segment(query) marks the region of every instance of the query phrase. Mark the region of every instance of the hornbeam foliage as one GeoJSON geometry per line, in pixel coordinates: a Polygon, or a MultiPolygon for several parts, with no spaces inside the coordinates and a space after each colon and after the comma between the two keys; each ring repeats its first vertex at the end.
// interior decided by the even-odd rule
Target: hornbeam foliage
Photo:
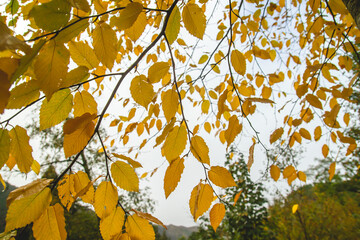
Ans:
{"type": "MultiPolygon", "coordinates": [[[[33,171],[38,174],[43,159],[34,159],[29,134],[25,128],[24,116],[33,108],[38,116],[41,131],[60,125],[63,130],[63,164],[60,176],[52,180],[36,180],[13,193],[6,219],[6,231],[11,232],[33,222],[33,232],[36,239],[66,239],[64,211],[68,211],[77,199],[93,206],[100,221],[100,230],[104,239],[156,239],[150,222],[163,225],[161,221],[147,213],[126,210],[118,199],[118,190],[139,191],[139,172],[142,168],[139,152],[146,149],[160,148],[166,170],[163,187],[166,198],[176,189],[190,158],[205,170],[198,173],[200,180],[189,194],[189,211],[195,220],[209,210],[212,225],[216,231],[225,213],[225,202],[216,191],[236,185],[227,169],[213,163],[209,139],[215,140],[227,147],[236,142],[249,149],[248,171],[257,159],[257,151],[267,152],[273,146],[293,147],[297,144],[323,141],[322,154],[327,157],[332,146],[342,146],[348,156],[357,146],[353,139],[343,135],[343,130],[351,121],[347,108],[357,76],[350,78],[353,65],[351,54],[360,60],[357,54],[360,41],[358,1],[324,0],[291,0],[269,1],[261,0],[217,1],[195,0],[5,0],[0,18],[0,151],[0,167],[27,173],[33,171]],[[76,168],[76,162],[90,143],[98,144],[103,172],[94,177],[76,168]],[[264,111],[270,123],[264,133],[264,124],[264,111]],[[99,130],[104,128],[110,128],[105,137],[99,130]],[[115,149],[128,149],[121,153],[115,149]],[[57,192],[59,200],[51,193],[57,192]]],[[[306,181],[306,175],[290,162],[284,169],[274,160],[269,159],[264,170],[277,182],[281,175],[290,184],[295,180],[306,181]]],[[[334,175],[336,162],[329,166],[330,180],[334,175]]]]}

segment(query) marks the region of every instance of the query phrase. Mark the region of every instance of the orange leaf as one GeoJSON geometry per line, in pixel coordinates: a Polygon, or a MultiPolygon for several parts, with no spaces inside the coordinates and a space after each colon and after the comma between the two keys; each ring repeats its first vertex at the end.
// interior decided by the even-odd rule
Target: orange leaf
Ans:
{"type": "Polygon", "coordinates": [[[270,170],[270,174],[272,178],[276,181],[279,179],[280,175],[280,169],[279,167],[275,165],[271,165],[270,170]]]}
{"type": "Polygon", "coordinates": [[[181,178],[184,168],[184,159],[182,159],[178,158],[178,159],[172,161],[168,167],[165,174],[164,181],[164,185],[165,197],[168,198],[168,197],[176,188],[181,178]]]}
{"type": "Polygon", "coordinates": [[[225,215],[226,210],[225,209],[225,205],[221,203],[216,203],[212,208],[210,212],[210,221],[211,225],[213,228],[216,233],[216,231],[217,227],[219,226],[225,215]]]}

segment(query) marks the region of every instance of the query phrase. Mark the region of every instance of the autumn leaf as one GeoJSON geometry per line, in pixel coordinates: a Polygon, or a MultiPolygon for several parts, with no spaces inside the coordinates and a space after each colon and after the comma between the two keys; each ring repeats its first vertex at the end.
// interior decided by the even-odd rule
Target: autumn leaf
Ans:
{"type": "Polygon", "coordinates": [[[31,81],[23,83],[17,86],[10,91],[10,97],[8,103],[6,107],[8,109],[18,109],[23,107],[33,102],[39,98],[40,94],[39,88],[38,84],[36,80],[31,80],[31,81]]]}
{"type": "Polygon", "coordinates": [[[189,32],[189,33],[196,37],[200,39],[202,39],[205,32],[206,24],[206,18],[201,8],[197,5],[193,3],[189,3],[183,8],[182,17],[185,27],[189,32]]]}
{"type": "Polygon", "coordinates": [[[50,188],[47,187],[39,192],[29,196],[13,201],[10,205],[7,212],[6,219],[6,225],[5,230],[6,232],[10,231],[14,229],[23,227],[37,219],[42,215],[45,210],[49,205],[52,197],[50,188]]]}
{"type": "Polygon", "coordinates": [[[284,129],[283,128],[279,128],[277,129],[271,134],[270,139],[270,144],[271,144],[277,141],[282,135],[284,131],[284,129]]]}
{"type": "Polygon", "coordinates": [[[216,230],[218,226],[219,226],[223,219],[225,215],[226,210],[225,209],[225,205],[221,203],[216,203],[212,208],[210,212],[210,221],[211,225],[213,228],[216,233],[216,230]]]}
{"type": "Polygon", "coordinates": [[[165,34],[170,44],[172,44],[177,39],[180,29],[180,25],[181,19],[180,12],[177,6],[175,6],[169,18],[168,23],[166,27],[165,34]]]}
{"type": "Polygon", "coordinates": [[[270,170],[270,174],[272,178],[276,181],[279,179],[280,175],[280,169],[279,167],[275,165],[271,165],[270,170]]]}
{"type": "Polygon", "coordinates": [[[55,239],[66,240],[67,234],[65,229],[65,225],[64,208],[59,204],[57,203],[53,206],[49,206],[44,212],[34,223],[32,228],[34,236],[37,240],[42,240],[55,239]]]}
{"type": "Polygon", "coordinates": [[[191,144],[190,149],[192,153],[197,160],[202,163],[206,163],[206,164],[210,165],[209,153],[209,149],[202,137],[198,136],[195,136],[191,138],[191,144]]]}
{"type": "Polygon", "coordinates": [[[5,129],[0,128],[0,169],[2,168],[7,161],[9,157],[10,151],[10,139],[9,132],[5,129]]]}
{"type": "Polygon", "coordinates": [[[164,77],[168,72],[170,67],[169,63],[165,62],[156,62],[158,63],[154,63],[149,69],[148,72],[148,76],[150,83],[156,83],[163,79],[164,77]]]}
{"type": "Polygon", "coordinates": [[[315,95],[311,94],[307,94],[306,96],[306,100],[308,101],[310,105],[314,107],[319,109],[323,109],[322,103],[320,101],[315,95]]]}
{"type": "Polygon", "coordinates": [[[93,120],[96,116],[89,113],[82,114],[82,116],[67,120],[64,125],[63,129],[64,133],[64,142],[63,146],[66,158],[78,153],[85,147],[93,134],[95,126],[93,120]]]}
{"type": "Polygon", "coordinates": [[[209,179],[216,185],[220,187],[225,188],[235,186],[237,186],[231,174],[226,168],[219,166],[213,166],[209,169],[211,170],[208,172],[209,179]]]}
{"type": "Polygon", "coordinates": [[[148,213],[146,213],[132,209],[136,214],[137,215],[140,217],[150,221],[156,224],[161,226],[166,229],[168,228],[160,221],[160,220],[148,213]]]}
{"type": "Polygon", "coordinates": [[[248,172],[250,172],[251,167],[254,161],[254,155],[255,143],[253,143],[253,144],[249,149],[249,156],[247,164],[248,172]]]}
{"type": "MultiPolygon", "coordinates": [[[[93,44],[95,53],[97,57],[107,68],[111,70],[114,64],[115,58],[116,60],[117,50],[117,39],[115,31],[107,24],[103,22],[100,22],[96,27],[93,32],[93,44]]],[[[93,58],[92,55],[91,58],[93,58]]]]}
{"type": "Polygon", "coordinates": [[[74,190],[76,193],[75,197],[74,195],[75,201],[77,197],[82,197],[80,198],[84,201],[82,202],[93,204],[94,200],[94,188],[88,176],[85,172],[81,171],[79,171],[73,176],[74,186],[74,190]]]}
{"type": "Polygon", "coordinates": [[[210,207],[213,200],[213,191],[209,184],[205,184],[199,183],[198,185],[194,187],[191,193],[190,202],[189,200],[190,210],[192,215],[195,221],[207,211],[210,207]]]}
{"type": "Polygon", "coordinates": [[[165,197],[168,198],[168,197],[176,188],[181,178],[184,168],[184,159],[180,158],[177,159],[172,161],[168,167],[165,174],[164,181],[164,185],[165,197]]]}
{"type": "Polygon", "coordinates": [[[84,114],[87,113],[93,114],[97,114],[97,103],[94,98],[89,92],[86,91],[76,92],[74,99],[74,111],[73,113],[75,117],[79,117],[84,114]]]}
{"type": "Polygon", "coordinates": [[[236,115],[232,115],[229,120],[229,124],[227,129],[225,132],[225,138],[227,142],[227,146],[228,146],[234,141],[236,137],[242,130],[242,124],[240,124],[238,119],[236,115]]]}
{"type": "Polygon", "coordinates": [[[122,154],[119,154],[113,153],[114,156],[121,159],[125,160],[134,168],[140,168],[142,167],[141,163],[138,162],[129,157],[122,154]]]}
{"type": "Polygon", "coordinates": [[[128,191],[135,191],[135,192],[139,191],[139,179],[134,170],[131,166],[121,161],[115,161],[111,166],[111,171],[112,179],[113,177],[115,183],[121,188],[128,191]]]}
{"type": "Polygon", "coordinates": [[[125,218],[125,213],[120,207],[116,207],[107,217],[101,219],[100,224],[100,228],[101,236],[102,236],[104,240],[108,240],[113,239],[113,238],[116,234],[121,233],[125,218]]]}
{"type": "Polygon", "coordinates": [[[111,182],[107,181],[102,181],[98,187],[95,192],[94,202],[94,206],[95,212],[100,219],[103,219],[111,214],[115,208],[118,200],[118,194],[116,188],[111,182]]]}
{"type": "Polygon", "coordinates": [[[29,137],[25,129],[19,126],[14,127],[9,133],[10,139],[11,139],[10,150],[11,155],[13,156],[16,161],[18,167],[20,171],[24,173],[28,173],[34,160],[33,156],[32,155],[32,148],[29,143],[30,138],[29,137]]]}
{"type": "Polygon", "coordinates": [[[241,52],[237,50],[233,50],[231,53],[231,63],[234,69],[237,73],[241,75],[245,75],[246,71],[246,62],[245,58],[241,52]]]}
{"type": "Polygon", "coordinates": [[[69,211],[72,205],[75,200],[74,196],[76,195],[75,189],[74,186],[74,174],[69,174],[71,175],[65,174],[62,180],[59,181],[57,188],[58,192],[58,196],[62,205],[66,207],[68,211],[69,211]]]}
{"type": "Polygon", "coordinates": [[[133,42],[135,42],[140,38],[144,31],[148,22],[147,21],[146,14],[143,12],[142,12],[138,15],[137,19],[130,28],[125,29],[125,32],[133,42]]]}
{"type": "Polygon", "coordinates": [[[298,171],[297,175],[299,180],[305,182],[306,182],[306,174],[304,172],[300,171],[298,171]]]}
{"type": "Polygon", "coordinates": [[[44,99],[42,105],[40,109],[40,130],[43,130],[49,128],[58,124],[66,119],[71,111],[73,106],[73,97],[69,89],[64,89],[53,94],[52,98],[50,100],[44,99]]]}
{"type": "Polygon", "coordinates": [[[294,167],[295,166],[289,165],[291,166],[287,166],[283,171],[283,176],[285,179],[291,177],[295,172],[296,174],[296,171],[294,167]]]}
{"type": "Polygon", "coordinates": [[[130,28],[135,22],[142,11],[143,7],[141,3],[137,2],[131,2],[124,9],[120,11],[120,17],[116,19],[114,24],[118,27],[119,30],[122,30],[130,28]]]}
{"type": "Polygon", "coordinates": [[[297,212],[298,208],[298,204],[294,204],[292,207],[292,213],[295,214],[297,212]]]}
{"type": "Polygon", "coordinates": [[[330,165],[328,172],[329,172],[329,181],[331,181],[335,174],[336,164],[336,162],[332,162],[330,165]]]}
{"type": "Polygon", "coordinates": [[[153,86],[149,83],[144,75],[134,77],[131,83],[130,90],[130,91],[133,98],[137,103],[146,108],[147,108],[150,103],[152,100],[155,94],[153,88],[153,86]]]}
{"type": "Polygon", "coordinates": [[[155,240],[155,235],[154,230],[151,224],[145,219],[141,217],[136,214],[132,214],[134,215],[128,216],[125,226],[127,231],[127,232],[132,240],[155,240]]]}
{"type": "MultiPolygon", "coordinates": [[[[56,41],[60,43],[67,43],[75,38],[89,27],[89,24],[88,19],[82,19],[80,20],[76,18],[69,22],[66,28],[61,31],[60,31],[56,37],[56,41]]],[[[85,0],[84,0],[82,1],[87,1],[85,0]]],[[[70,1],[72,0],[68,0],[70,1]]]]}
{"type": "Polygon", "coordinates": [[[187,140],[187,134],[186,127],[182,125],[180,126],[175,126],[171,132],[167,136],[162,149],[165,157],[170,163],[174,160],[178,158],[184,150],[186,146],[187,140]]]}
{"type": "Polygon", "coordinates": [[[68,45],[72,60],[79,66],[84,66],[90,69],[96,68],[99,65],[99,61],[93,49],[87,44],[81,41],[77,42],[71,41],[68,45]]]}

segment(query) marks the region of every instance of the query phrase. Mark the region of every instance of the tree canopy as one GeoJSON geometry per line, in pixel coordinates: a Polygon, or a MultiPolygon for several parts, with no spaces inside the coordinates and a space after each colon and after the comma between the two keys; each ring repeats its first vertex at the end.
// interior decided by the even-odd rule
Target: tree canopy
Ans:
{"type": "MultiPolygon", "coordinates": [[[[200,180],[189,194],[189,210],[195,221],[210,209],[217,223],[224,217],[222,204],[226,201],[217,192],[237,185],[229,171],[214,161],[209,143],[214,140],[228,148],[232,144],[242,145],[247,152],[247,167],[250,171],[258,153],[262,151],[268,157],[262,170],[277,181],[281,174],[290,185],[294,180],[306,181],[306,174],[290,161],[280,168],[278,161],[283,156],[269,157],[269,150],[274,147],[291,148],[299,144],[321,142],[321,152],[325,158],[332,154],[329,149],[340,146],[339,155],[350,155],[357,147],[355,140],[342,132],[352,120],[348,110],[354,85],[359,78],[352,76],[353,58],[359,63],[358,45],[360,41],[359,22],[359,2],[355,0],[287,0],[273,1],[257,0],[223,1],[191,0],[187,1],[169,0],[9,0],[1,6],[0,31],[0,167],[27,174],[32,171],[37,174],[41,171],[42,159],[34,159],[30,136],[26,128],[26,115],[32,108],[40,122],[39,132],[61,126],[63,166],[56,179],[38,179],[12,192],[7,201],[8,208],[5,232],[12,234],[17,229],[32,223],[35,239],[66,239],[64,211],[69,211],[77,198],[94,208],[100,220],[100,231],[103,239],[155,239],[155,234],[151,223],[164,225],[159,219],[138,209],[128,210],[118,196],[119,189],[131,192],[139,192],[139,180],[156,173],[157,167],[140,175],[142,167],[141,151],[160,149],[166,170],[163,188],[166,199],[178,187],[187,162],[193,159],[204,170],[196,173],[200,180]],[[92,176],[80,170],[76,164],[89,144],[97,144],[103,171],[92,176]],[[61,203],[52,203],[52,193],[56,190],[61,203]]],[[[337,158],[333,156],[331,164],[327,167],[330,179],[334,176],[337,158]]]]}

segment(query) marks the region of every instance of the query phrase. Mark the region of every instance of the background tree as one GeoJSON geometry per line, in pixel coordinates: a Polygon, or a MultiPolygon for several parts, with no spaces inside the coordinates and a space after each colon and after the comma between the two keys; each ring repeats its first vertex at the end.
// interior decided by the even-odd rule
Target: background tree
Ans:
{"type": "MultiPolygon", "coordinates": [[[[357,146],[352,138],[344,136],[342,129],[347,126],[351,118],[342,108],[350,99],[355,79],[348,79],[353,64],[347,53],[357,53],[360,33],[356,25],[358,18],[352,4],[346,5],[340,0],[277,1],[194,1],[162,0],[147,1],[63,0],[9,0],[2,6],[3,12],[0,21],[0,115],[0,163],[25,174],[31,171],[38,173],[43,162],[34,160],[22,113],[34,107],[40,120],[40,132],[60,124],[62,128],[64,165],[55,180],[37,180],[14,191],[7,214],[5,231],[10,232],[32,223],[34,238],[41,239],[56,235],[61,239],[66,239],[64,209],[69,210],[77,198],[93,207],[99,219],[103,239],[129,238],[136,239],[155,239],[155,234],[150,222],[163,225],[159,219],[135,209],[130,211],[119,201],[117,188],[132,192],[139,191],[139,177],[134,169],[141,168],[141,151],[155,147],[160,149],[167,168],[164,179],[164,191],[167,198],[176,188],[184,170],[184,161],[192,158],[205,170],[193,175],[198,180],[190,194],[189,209],[195,221],[211,207],[216,192],[214,185],[224,189],[237,185],[227,169],[215,164],[206,137],[208,132],[227,147],[236,142],[254,155],[255,148],[267,153],[272,146],[285,146],[291,148],[300,143],[326,140],[321,149],[325,158],[332,147],[342,143],[347,150],[346,155],[350,155],[357,146]],[[91,144],[97,144],[102,153],[103,172],[94,174],[73,170],[91,144]],[[52,218],[60,219],[56,232],[44,231],[52,218]],[[57,189],[61,204],[52,204],[52,194],[57,189]],[[102,134],[101,129],[116,128],[116,134],[102,134]],[[256,121],[266,112],[264,121],[256,121]],[[112,149],[125,149],[121,154],[112,149]]],[[[276,181],[282,172],[290,183],[297,178],[304,179],[305,175],[291,163],[282,169],[268,157],[266,170],[276,181]]],[[[222,220],[224,206],[221,202],[211,208],[217,220],[222,220]]],[[[335,169],[335,161],[328,167],[332,173],[335,169]]]]}

